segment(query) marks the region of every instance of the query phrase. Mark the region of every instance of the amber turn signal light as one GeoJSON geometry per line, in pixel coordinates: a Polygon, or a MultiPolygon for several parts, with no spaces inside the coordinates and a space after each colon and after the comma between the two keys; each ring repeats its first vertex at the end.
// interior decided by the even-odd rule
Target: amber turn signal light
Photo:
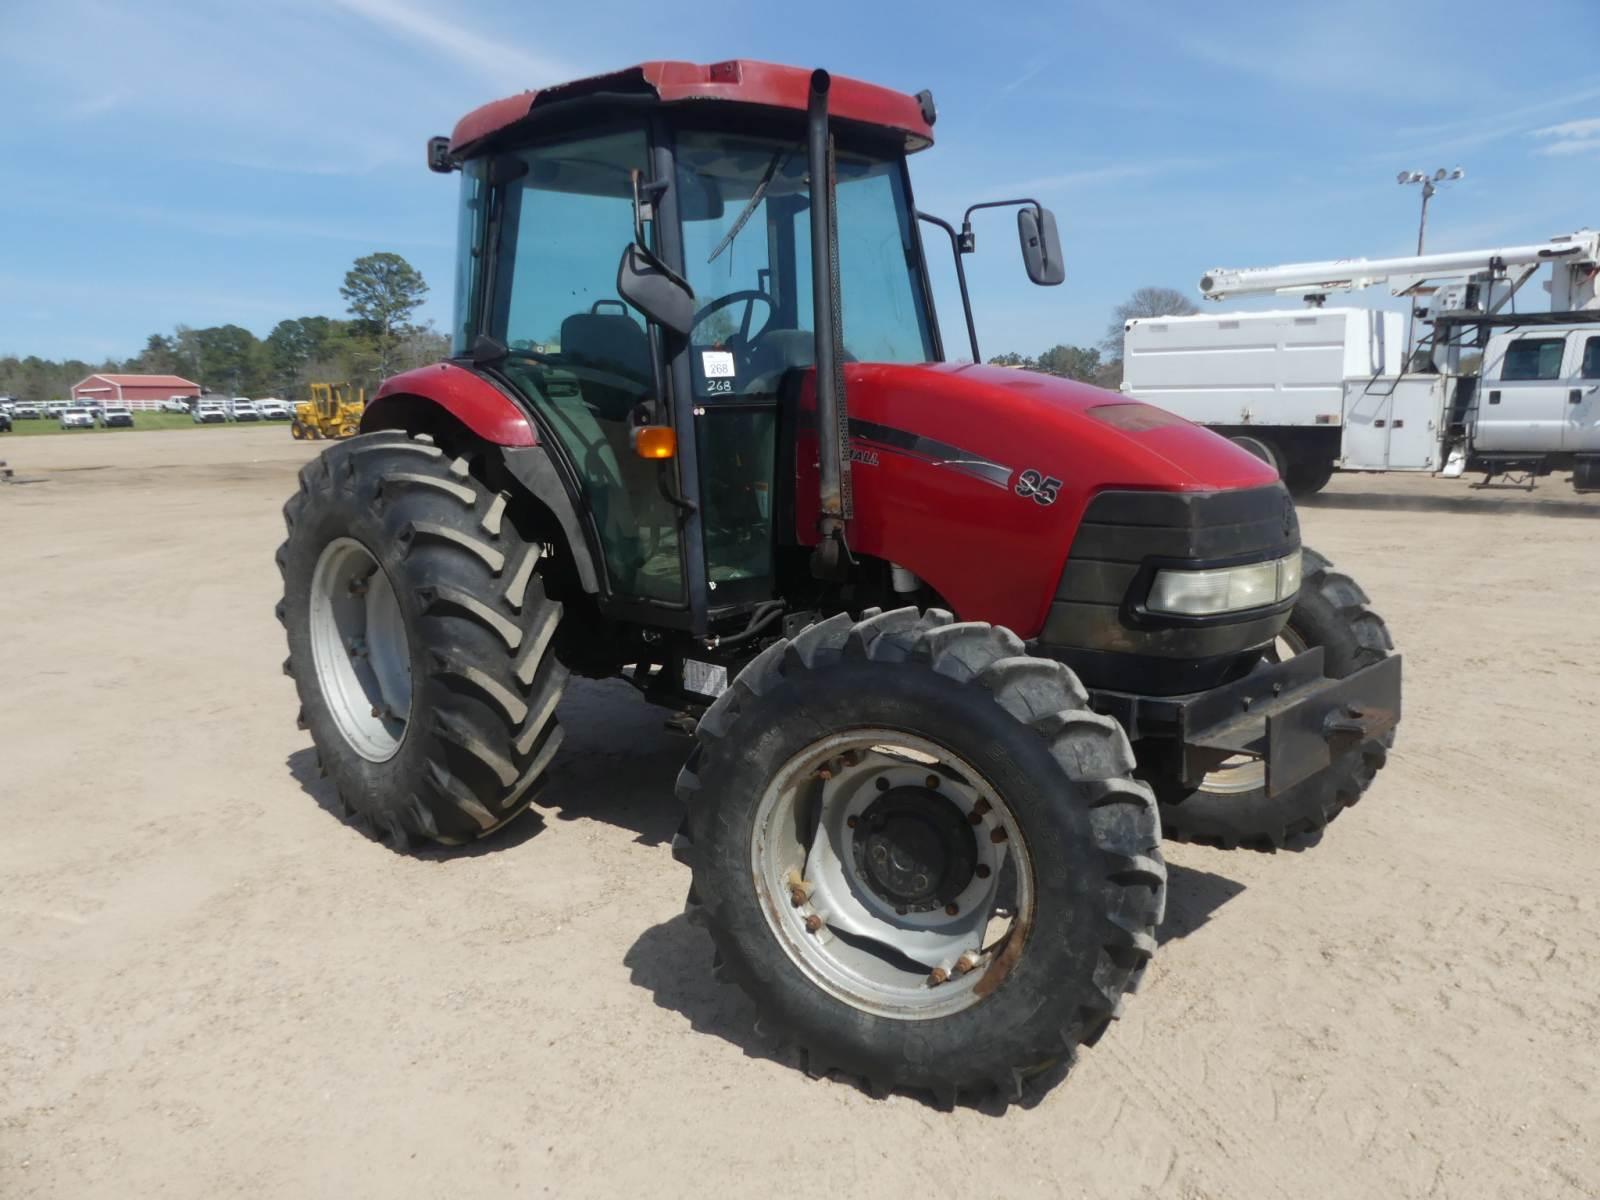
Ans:
{"type": "Polygon", "coordinates": [[[676,437],[675,430],[666,426],[647,425],[634,428],[631,434],[634,451],[642,459],[663,460],[675,457],[676,451],[676,437]]]}

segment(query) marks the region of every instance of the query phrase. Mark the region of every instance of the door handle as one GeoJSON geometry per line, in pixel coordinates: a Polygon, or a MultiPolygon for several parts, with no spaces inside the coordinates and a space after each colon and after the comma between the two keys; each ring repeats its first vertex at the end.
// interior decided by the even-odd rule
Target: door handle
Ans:
{"type": "Polygon", "coordinates": [[[1571,405],[1581,403],[1584,389],[1574,388],[1569,390],[1568,395],[1568,401],[1571,405]]]}
{"type": "Polygon", "coordinates": [[[1499,404],[1501,400],[1501,392],[1498,390],[1491,390],[1489,393],[1489,404],[1499,404]]]}

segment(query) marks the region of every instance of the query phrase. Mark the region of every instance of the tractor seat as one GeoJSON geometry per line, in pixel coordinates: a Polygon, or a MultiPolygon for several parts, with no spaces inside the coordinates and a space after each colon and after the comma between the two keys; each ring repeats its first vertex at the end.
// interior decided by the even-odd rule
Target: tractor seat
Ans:
{"type": "Polygon", "coordinates": [[[561,354],[574,365],[602,370],[636,383],[637,391],[590,380],[582,381],[584,396],[604,420],[623,421],[651,388],[652,376],[648,336],[643,328],[629,316],[610,312],[599,313],[590,312],[570,315],[563,320],[560,331],[561,354]]]}

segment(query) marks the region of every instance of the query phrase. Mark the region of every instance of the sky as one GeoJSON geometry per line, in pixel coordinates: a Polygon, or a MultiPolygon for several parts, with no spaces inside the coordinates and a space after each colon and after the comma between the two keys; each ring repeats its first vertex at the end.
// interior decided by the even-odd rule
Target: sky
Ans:
{"type": "MultiPolygon", "coordinates": [[[[424,143],[485,100],[649,59],[760,59],[818,67],[910,92],[930,87],[938,103],[937,144],[911,160],[918,207],[956,220],[967,203],[1028,193],[1056,211],[1069,275],[1059,288],[1034,288],[1023,274],[1010,216],[978,214],[978,252],[968,261],[983,356],[1101,340],[1112,308],[1139,285],[1172,286],[1193,296],[1205,269],[1414,251],[1420,189],[1396,184],[1399,170],[1465,167],[1466,179],[1441,190],[1429,209],[1428,247],[1441,250],[1535,241],[1599,223],[1600,3],[1541,1],[1523,21],[1482,0],[1318,4],[1088,0],[1027,6],[698,0],[694,3],[376,0],[0,0],[0,352],[93,360],[137,354],[150,333],[233,322],[264,336],[281,317],[344,314],[337,288],[354,258],[381,249],[404,254],[432,285],[421,317],[449,326],[457,180],[426,171],[424,143]]],[[[960,308],[940,246],[929,242],[942,327],[952,352],[963,346],[960,308]]]]}

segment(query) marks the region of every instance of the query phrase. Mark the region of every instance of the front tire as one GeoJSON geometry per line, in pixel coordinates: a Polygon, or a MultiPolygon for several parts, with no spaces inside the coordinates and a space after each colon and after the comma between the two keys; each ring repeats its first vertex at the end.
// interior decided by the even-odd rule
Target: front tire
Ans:
{"type": "Polygon", "coordinates": [[[1071,1059],[1077,1046],[1098,1039],[1151,958],[1166,892],[1159,826],[1150,790],[1130,777],[1133,756],[1119,725],[1088,710],[1082,686],[1063,664],[1028,657],[1015,634],[980,623],[956,624],[946,612],[904,609],[853,621],[842,613],[768,649],[750,663],[700,721],[697,747],[678,780],[687,818],[674,852],[694,870],[687,911],[714,939],[719,973],[748,992],[764,1020],[797,1045],[813,1075],[840,1069],[878,1090],[925,1088],[947,1103],[996,1091],[1014,1100],[1024,1077],[1071,1059]]]}
{"type": "Polygon", "coordinates": [[[286,627],[290,654],[284,665],[299,691],[302,726],[312,734],[320,766],[334,780],[344,812],[400,849],[420,838],[455,844],[489,834],[522,812],[563,736],[554,714],[568,674],[549,649],[562,607],[546,598],[537,569],[543,547],[522,537],[506,509],[506,496],[493,494],[470,473],[465,458],[450,460],[429,438],[384,431],[332,446],[300,471],[300,490],[284,507],[288,536],[276,555],[286,589],[277,613],[286,627]]]}
{"type": "MultiPolygon", "coordinates": [[[[1360,799],[1386,761],[1394,737],[1392,732],[1379,739],[1367,740],[1347,750],[1322,771],[1273,798],[1266,795],[1264,768],[1259,759],[1223,766],[1207,776],[1199,790],[1187,791],[1173,781],[1157,781],[1163,832],[1170,840],[1202,843],[1229,849],[1240,847],[1271,851],[1316,833],[1360,799]]],[[[1282,636],[1289,654],[1320,645],[1324,652],[1324,671],[1329,678],[1342,678],[1384,659],[1394,647],[1386,625],[1368,606],[1368,598],[1351,577],[1333,570],[1330,561],[1304,548],[1302,591],[1282,636]]]]}

